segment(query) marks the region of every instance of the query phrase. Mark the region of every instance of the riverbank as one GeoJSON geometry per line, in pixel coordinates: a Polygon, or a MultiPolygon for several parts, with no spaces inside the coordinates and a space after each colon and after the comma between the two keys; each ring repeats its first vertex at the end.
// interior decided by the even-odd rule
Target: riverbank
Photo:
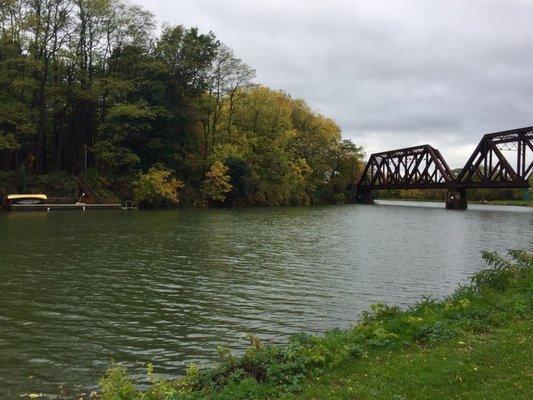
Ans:
{"type": "Polygon", "coordinates": [[[525,399],[532,389],[530,359],[533,298],[533,257],[529,254],[514,251],[508,260],[490,252],[483,255],[490,268],[472,276],[471,285],[458,288],[455,293],[441,301],[425,298],[407,310],[381,305],[373,306],[352,329],[330,331],[320,336],[297,334],[284,346],[264,346],[257,337],[250,337],[251,347],[243,356],[237,358],[224,349],[219,349],[221,362],[218,367],[202,369],[190,365],[185,377],[175,381],[158,381],[151,366],[147,369],[154,385],[147,391],[140,393],[129,379],[125,370],[119,366],[111,368],[101,382],[103,400],[267,399],[277,398],[290,399],[392,398],[399,399],[416,398],[525,399]]]}
{"type": "MultiPolygon", "coordinates": [[[[484,202],[475,200],[469,201],[470,204],[486,204],[491,205],[514,206],[533,207],[533,200],[525,201],[527,200],[492,200],[484,202]]],[[[444,199],[440,200],[434,199],[420,199],[412,198],[414,199],[400,198],[376,198],[377,201],[381,200],[394,201],[417,202],[445,203],[444,199]]]]}
{"type": "MultiPolygon", "coordinates": [[[[353,203],[356,175],[344,177],[342,183],[321,180],[305,187],[299,184],[298,188],[289,188],[294,182],[278,182],[273,189],[257,181],[250,187],[243,184],[251,179],[240,170],[235,171],[221,163],[217,163],[215,170],[207,173],[207,179],[214,180],[201,183],[195,181],[187,184],[186,180],[178,179],[172,170],[161,168],[151,168],[145,173],[139,172],[114,176],[105,176],[93,171],[80,175],[75,175],[59,172],[47,175],[31,175],[25,169],[7,172],[0,170],[0,205],[5,196],[16,193],[27,194],[46,194],[51,203],[72,204],[82,199],[86,204],[105,203],[117,203],[124,204],[131,201],[135,206],[145,209],[265,207],[286,206],[334,205],[353,203]]],[[[353,159],[354,165],[359,161],[353,159]]]]}
{"type": "Polygon", "coordinates": [[[488,201],[487,204],[495,205],[514,206],[533,207],[533,200],[526,201],[524,200],[491,200],[493,201],[488,201]]]}
{"type": "MultiPolygon", "coordinates": [[[[429,349],[411,348],[396,352],[385,350],[374,354],[367,359],[327,373],[305,388],[295,397],[299,399],[325,399],[332,398],[353,399],[459,399],[528,399],[532,389],[530,373],[531,364],[523,357],[533,352],[531,332],[532,322],[530,317],[508,326],[496,328],[484,334],[467,334],[460,338],[439,344],[429,349]]],[[[279,397],[284,399],[295,398],[288,395],[279,397]]]]}

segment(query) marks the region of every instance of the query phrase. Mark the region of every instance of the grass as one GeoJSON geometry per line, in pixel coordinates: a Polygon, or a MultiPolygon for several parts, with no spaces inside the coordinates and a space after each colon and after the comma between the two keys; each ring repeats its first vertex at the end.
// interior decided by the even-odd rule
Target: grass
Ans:
{"type": "MultiPolygon", "coordinates": [[[[490,200],[485,204],[493,205],[512,206],[533,207],[533,200],[490,200]]],[[[435,202],[444,203],[446,199],[420,199],[412,198],[414,199],[400,198],[376,198],[376,200],[406,201],[411,202],[435,202]]],[[[469,200],[468,203],[471,204],[480,204],[480,200],[469,200]]]]}
{"type": "Polygon", "coordinates": [[[496,205],[515,206],[533,207],[533,200],[490,200],[492,201],[488,201],[488,204],[496,205]]]}
{"type": "Polygon", "coordinates": [[[201,369],[194,365],[190,366],[185,377],[172,381],[158,381],[149,365],[148,373],[154,383],[146,392],[137,390],[122,367],[113,366],[101,381],[101,400],[166,400],[313,399],[492,399],[522,399],[532,392],[532,374],[531,343],[533,299],[533,254],[517,251],[510,251],[508,260],[494,253],[483,253],[489,268],[472,276],[470,285],[458,288],[452,296],[440,301],[427,297],[407,310],[380,304],[374,305],[352,329],[332,330],[320,336],[302,334],[294,336],[285,346],[264,346],[257,337],[250,336],[251,347],[244,355],[237,357],[220,348],[221,363],[215,367],[201,369]]]}
{"type": "Polygon", "coordinates": [[[530,319],[515,322],[506,328],[499,328],[488,334],[474,334],[466,335],[459,340],[451,340],[431,348],[413,347],[400,351],[384,351],[378,352],[359,362],[349,364],[311,380],[307,384],[297,396],[291,395],[280,397],[284,399],[377,399],[447,399],[529,399],[533,389],[533,369],[531,331],[533,327],[530,319]]]}
{"type": "Polygon", "coordinates": [[[445,198],[444,197],[440,199],[432,198],[411,198],[391,197],[376,197],[375,200],[383,200],[396,201],[417,202],[445,202],[445,198]]]}

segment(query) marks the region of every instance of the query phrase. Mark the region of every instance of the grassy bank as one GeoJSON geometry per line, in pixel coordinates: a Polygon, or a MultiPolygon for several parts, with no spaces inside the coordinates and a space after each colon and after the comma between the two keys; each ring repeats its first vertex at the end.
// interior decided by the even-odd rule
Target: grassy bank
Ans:
{"type": "Polygon", "coordinates": [[[185,377],[175,381],[158,381],[150,367],[148,372],[154,384],[148,391],[138,391],[120,366],[112,367],[101,381],[102,400],[293,399],[444,399],[458,398],[479,399],[526,399],[533,390],[531,343],[533,300],[533,255],[511,250],[508,260],[490,252],[483,255],[490,268],[473,275],[470,285],[458,288],[452,295],[442,301],[426,298],[407,310],[384,305],[374,305],[352,329],[331,331],[320,336],[297,334],[285,346],[265,346],[256,337],[250,337],[251,347],[243,356],[236,357],[223,349],[218,350],[222,361],[217,367],[201,369],[190,365],[185,377]]]}
{"type": "Polygon", "coordinates": [[[493,201],[488,201],[488,204],[497,205],[516,206],[533,207],[533,200],[527,200],[529,201],[523,200],[491,200],[493,201]]]}
{"type": "Polygon", "coordinates": [[[492,329],[488,332],[463,335],[460,339],[446,341],[431,347],[412,347],[398,351],[383,350],[370,355],[365,359],[328,372],[317,378],[302,389],[298,396],[281,396],[282,399],[298,398],[303,399],[440,399],[528,399],[533,390],[532,371],[532,360],[527,358],[533,351],[533,345],[531,339],[531,319],[517,320],[508,326],[492,329]]]}

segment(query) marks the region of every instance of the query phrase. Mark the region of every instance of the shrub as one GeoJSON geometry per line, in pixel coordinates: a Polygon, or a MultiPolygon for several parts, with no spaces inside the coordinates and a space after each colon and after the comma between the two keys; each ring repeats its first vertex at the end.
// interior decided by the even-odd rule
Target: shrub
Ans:
{"type": "Polygon", "coordinates": [[[138,398],[138,392],[128,376],[125,368],[119,365],[115,365],[108,369],[108,370],[103,378],[99,382],[101,389],[101,396],[102,400],[133,400],[138,398]]]}
{"type": "Polygon", "coordinates": [[[164,169],[152,168],[145,174],[141,174],[134,184],[134,201],[139,207],[146,208],[169,208],[178,205],[179,201],[178,192],[183,186],[182,182],[173,178],[171,172],[164,169]]]}
{"type": "Polygon", "coordinates": [[[476,289],[487,287],[503,290],[508,287],[517,276],[520,268],[533,265],[533,256],[523,251],[511,250],[508,252],[510,259],[506,259],[502,257],[497,253],[483,252],[482,256],[488,265],[492,267],[481,271],[475,274],[471,277],[471,281],[476,289]]]}

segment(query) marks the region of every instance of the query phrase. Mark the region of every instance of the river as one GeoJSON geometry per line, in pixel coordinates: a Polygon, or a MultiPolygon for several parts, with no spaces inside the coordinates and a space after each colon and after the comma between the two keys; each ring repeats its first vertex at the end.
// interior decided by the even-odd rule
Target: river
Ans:
{"type": "Polygon", "coordinates": [[[136,379],[143,375],[148,361],[153,362],[156,373],[168,377],[180,374],[188,362],[210,363],[216,359],[216,347],[221,344],[239,352],[247,345],[244,335],[251,332],[269,344],[283,342],[294,332],[322,332],[330,328],[350,326],[371,303],[384,302],[408,306],[427,293],[439,298],[449,294],[473,272],[484,266],[479,254],[484,249],[504,252],[510,248],[533,249],[533,210],[528,208],[472,205],[468,211],[445,211],[444,204],[382,201],[376,206],[347,205],[343,206],[117,212],[0,213],[0,387],[1,399],[17,398],[24,393],[60,394],[91,390],[112,361],[124,363],[136,379]]]}

